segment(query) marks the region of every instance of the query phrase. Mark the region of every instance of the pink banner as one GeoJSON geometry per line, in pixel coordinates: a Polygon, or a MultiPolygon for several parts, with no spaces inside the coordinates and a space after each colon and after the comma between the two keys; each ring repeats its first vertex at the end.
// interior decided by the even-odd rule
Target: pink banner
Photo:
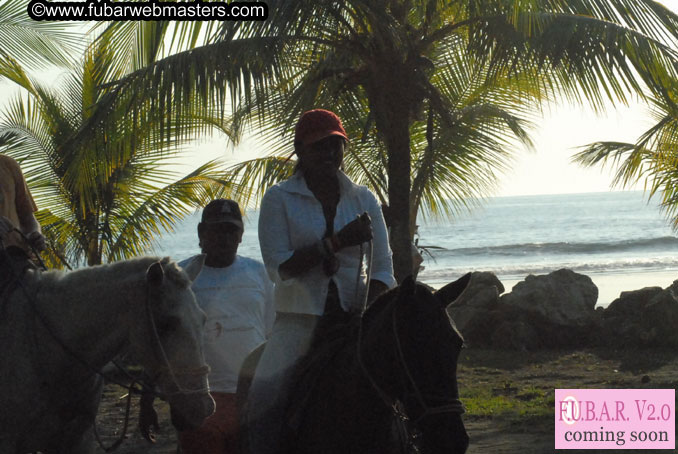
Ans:
{"type": "Polygon", "coordinates": [[[675,449],[675,389],[555,389],[555,449],[675,449]]]}

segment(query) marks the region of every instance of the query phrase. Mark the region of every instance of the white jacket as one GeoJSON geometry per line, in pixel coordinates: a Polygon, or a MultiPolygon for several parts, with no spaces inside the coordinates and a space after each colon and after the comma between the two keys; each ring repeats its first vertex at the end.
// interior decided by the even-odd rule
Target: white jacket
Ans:
{"type": "MultiPolygon", "coordinates": [[[[275,302],[277,311],[317,315],[322,315],[330,279],[334,280],[337,286],[342,306],[346,310],[357,307],[365,289],[366,275],[364,269],[359,282],[358,301],[355,301],[357,280],[360,267],[360,246],[344,248],[336,254],[340,264],[339,271],[332,277],[326,276],[320,264],[298,277],[282,281],[278,273],[279,266],[290,258],[296,250],[313,244],[322,238],[327,228],[321,204],[308,188],[300,170],[290,178],[269,188],[262,200],[259,221],[259,241],[264,264],[275,285],[275,302]]],[[[372,279],[381,281],[390,287],[395,286],[390,246],[381,208],[374,194],[368,188],[354,184],[343,172],[339,171],[340,198],[334,222],[334,232],[338,230],[367,210],[372,221],[373,242],[372,279]]]]}

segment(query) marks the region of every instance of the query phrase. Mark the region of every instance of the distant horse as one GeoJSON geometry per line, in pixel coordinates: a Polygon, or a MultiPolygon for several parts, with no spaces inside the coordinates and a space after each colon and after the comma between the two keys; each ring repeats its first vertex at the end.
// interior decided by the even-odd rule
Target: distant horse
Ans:
{"type": "MultiPolygon", "coordinates": [[[[343,327],[344,334],[338,338],[325,331],[318,332],[306,360],[302,360],[292,399],[294,403],[288,419],[292,425],[282,451],[287,454],[391,454],[417,451],[427,454],[460,454],[465,452],[469,441],[462,419],[463,407],[460,401],[456,376],[457,361],[463,340],[447,313],[445,307],[462,293],[471,278],[468,274],[433,294],[428,288],[409,279],[400,286],[379,297],[358,321],[343,327]]],[[[251,371],[244,370],[242,381],[243,388],[251,371]]]]}
{"type": "Polygon", "coordinates": [[[198,427],[214,410],[214,403],[208,392],[207,379],[208,368],[205,364],[202,349],[202,332],[205,316],[196,303],[190,285],[201,269],[203,261],[198,260],[184,271],[168,259],[146,257],[64,273],[59,271],[28,272],[21,284],[7,299],[0,302],[0,454],[19,454],[40,451],[46,454],[81,454],[93,452],[91,431],[101,395],[101,380],[96,372],[121,352],[129,352],[143,365],[148,375],[157,377],[156,385],[169,402],[173,424],[179,429],[198,427]]]}

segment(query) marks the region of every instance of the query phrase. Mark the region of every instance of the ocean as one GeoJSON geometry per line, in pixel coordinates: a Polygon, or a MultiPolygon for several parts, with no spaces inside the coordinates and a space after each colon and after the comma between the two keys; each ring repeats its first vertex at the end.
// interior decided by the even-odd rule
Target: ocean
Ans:
{"type": "MultiPolygon", "coordinates": [[[[418,242],[424,249],[424,268],[418,279],[437,288],[469,271],[492,271],[498,276],[507,290],[531,273],[539,276],[565,267],[590,276],[599,288],[598,305],[606,306],[624,290],[631,290],[654,285],[665,287],[678,277],[678,238],[654,202],[648,204],[642,191],[523,196],[490,198],[470,213],[462,213],[451,220],[420,219],[418,242]]],[[[181,259],[198,252],[197,227],[200,213],[195,213],[180,223],[174,233],[164,235],[152,253],[181,259]]],[[[260,259],[257,235],[258,211],[251,210],[246,213],[245,232],[239,254],[260,259]]]]}

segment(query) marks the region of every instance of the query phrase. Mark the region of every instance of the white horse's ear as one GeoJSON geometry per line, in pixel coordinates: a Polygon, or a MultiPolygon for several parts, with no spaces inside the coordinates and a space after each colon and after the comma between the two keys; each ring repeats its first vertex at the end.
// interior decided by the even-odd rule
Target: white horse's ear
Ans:
{"type": "Polygon", "coordinates": [[[161,285],[164,279],[164,272],[162,266],[160,262],[155,262],[148,268],[146,276],[147,282],[151,285],[157,286],[161,285]]]}
{"type": "Polygon", "coordinates": [[[197,278],[201,270],[204,265],[206,256],[205,254],[198,254],[184,269],[184,270],[192,282],[197,278]]]}

